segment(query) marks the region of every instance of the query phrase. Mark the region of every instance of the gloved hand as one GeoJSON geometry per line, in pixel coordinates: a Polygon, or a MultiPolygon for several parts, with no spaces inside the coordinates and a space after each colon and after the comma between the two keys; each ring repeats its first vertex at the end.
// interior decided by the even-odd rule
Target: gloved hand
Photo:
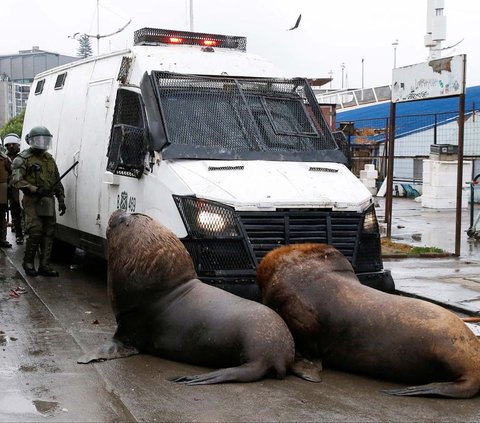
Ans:
{"type": "Polygon", "coordinates": [[[65,214],[66,210],[66,206],[64,202],[59,202],[58,207],[59,215],[62,216],[65,214]]]}
{"type": "Polygon", "coordinates": [[[47,196],[51,196],[52,194],[51,190],[47,187],[43,186],[39,187],[38,187],[35,193],[36,193],[37,196],[42,197],[47,196]]]}

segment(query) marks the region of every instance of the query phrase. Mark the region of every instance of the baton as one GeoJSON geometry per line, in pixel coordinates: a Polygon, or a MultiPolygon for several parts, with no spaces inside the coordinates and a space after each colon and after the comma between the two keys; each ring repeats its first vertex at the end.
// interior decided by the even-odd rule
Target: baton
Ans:
{"type": "Polygon", "coordinates": [[[53,189],[72,169],[80,162],[78,160],[74,162],[74,164],[67,169],[54,183],[49,189],[53,189]]]}

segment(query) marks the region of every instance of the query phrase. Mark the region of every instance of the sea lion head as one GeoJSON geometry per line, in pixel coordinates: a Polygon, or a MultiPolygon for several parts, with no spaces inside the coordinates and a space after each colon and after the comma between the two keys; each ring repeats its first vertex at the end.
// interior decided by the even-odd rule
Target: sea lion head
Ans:
{"type": "Polygon", "coordinates": [[[303,244],[295,244],[279,247],[271,251],[264,257],[259,266],[257,272],[257,280],[262,290],[264,290],[279,283],[278,276],[282,275],[281,280],[291,284],[300,283],[299,279],[304,280],[317,280],[326,274],[334,273],[338,275],[344,275],[349,278],[356,276],[353,269],[347,258],[333,246],[327,244],[317,243],[307,243],[303,244]]]}
{"type": "Polygon", "coordinates": [[[131,214],[121,210],[116,210],[110,217],[107,230],[108,260],[108,288],[115,313],[134,307],[163,295],[182,284],[197,277],[192,260],[188,252],[178,237],[165,227],[147,215],[136,213],[131,214]]]}
{"type": "Polygon", "coordinates": [[[328,292],[338,291],[344,283],[360,284],[347,258],[331,245],[315,243],[294,244],[277,248],[268,253],[261,262],[257,271],[257,279],[260,289],[263,303],[273,309],[282,317],[289,327],[295,339],[298,349],[308,356],[314,356],[318,348],[317,340],[322,338],[323,325],[318,316],[318,311],[323,303],[327,304],[330,300],[328,292]]]}

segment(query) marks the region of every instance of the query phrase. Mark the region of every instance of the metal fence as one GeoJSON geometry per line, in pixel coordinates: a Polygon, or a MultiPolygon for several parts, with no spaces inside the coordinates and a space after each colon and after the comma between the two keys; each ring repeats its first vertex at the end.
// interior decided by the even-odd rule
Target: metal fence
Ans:
{"type": "MultiPolygon", "coordinates": [[[[458,111],[441,113],[396,116],[394,163],[394,180],[421,184],[422,180],[423,159],[429,158],[432,145],[439,144],[458,145],[458,111]]],[[[387,166],[387,151],[389,124],[389,117],[381,117],[372,119],[362,119],[351,121],[351,132],[347,136],[352,152],[352,170],[358,177],[365,164],[374,164],[379,173],[378,182],[380,183],[385,179],[387,166]]],[[[473,109],[466,111],[464,131],[464,159],[473,161],[473,173],[472,177],[478,173],[480,165],[480,116],[478,111],[473,109]]],[[[464,175],[465,180],[469,180],[470,175],[464,175]]],[[[343,123],[339,123],[340,128],[343,123]]]]}

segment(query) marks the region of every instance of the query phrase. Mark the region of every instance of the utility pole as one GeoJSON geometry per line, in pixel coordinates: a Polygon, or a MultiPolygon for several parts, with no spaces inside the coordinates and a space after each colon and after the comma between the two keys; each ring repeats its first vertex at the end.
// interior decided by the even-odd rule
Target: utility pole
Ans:
{"type": "Polygon", "coordinates": [[[393,67],[395,70],[396,66],[396,56],[397,46],[399,45],[399,41],[400,40],[396,39],[395,40],[392,44],[394,51],[394,56],[393,67]]]}
{"type": "Polygon", "coordinates": [[[364,88],[364,58],[362,57],[361,61],[362,69],[361,74],[362,78],[362,82],[361,86],[363,90],[364,88]]]}
{"type": "Polygon", "coordinates": [[[341,87],[343,90],[344,86],[344,76],[345,64],[346,63],[342,62],[341,66],[342,72],[342,76],[341,87]]]}
{"type": "Polygon", "coordinates": [[[100,53],[100,26],[99,7],[99,0],[97,0],[97,37],[96,35],[97,41],[97,55],[101,54],[100,53]]]}
{"type": "MultiPolygon", "coordinates": [[[[97,40],[97,55],[101,54],[100,53],[100,39],[103,38],[110,37],[122,31],[131,23],[131,19],[123,26],[114,32],[102,35],[100,33],[100,18],[99,14],[100,6],[100,0],[97,0],[97,9],[96,13],[97,17],[97,33],[96,35],[90,34],[83,34],[91,38],[96,38],[97,40]]],[[[80,32],[77,32],[71,36],[68,36],[68,38],[76,39],[78,42],[78,38],[80,35],[81,37],[80,32]]]]}
{"type": "Polygon", "coordinates": [[[189,5],[190,23],[190,31],[194,32],[194,22],[193,5],[193,0],[190,0],[189,5]]]}

